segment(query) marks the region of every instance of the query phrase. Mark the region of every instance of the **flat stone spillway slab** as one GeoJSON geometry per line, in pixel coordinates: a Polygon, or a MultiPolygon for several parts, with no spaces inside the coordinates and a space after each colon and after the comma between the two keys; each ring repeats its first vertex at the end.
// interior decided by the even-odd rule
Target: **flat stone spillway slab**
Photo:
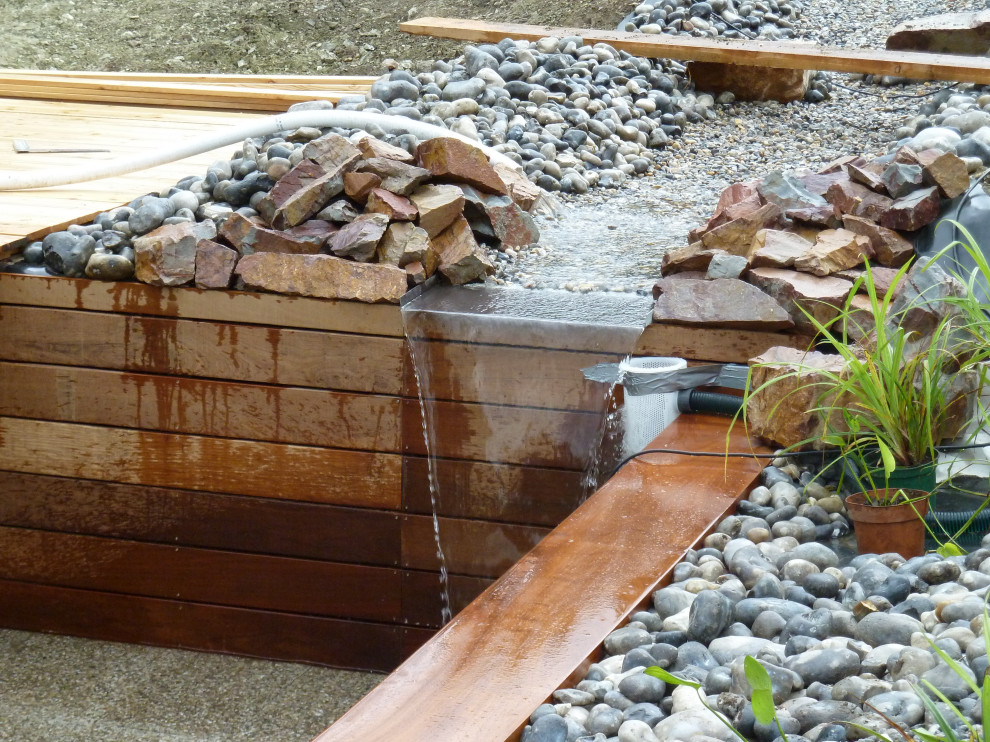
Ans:
{"type": "MultiPolygon", "coordinates": [[[[625,467],[389,677],[318,738],[317,742],[456,740],[460,742],[501,742],[515,737],[531,712],[598,651],[605,637],[664,581],[687,549],[695,546],[735,505],[736,500],[751,489],[763,466],[755,459],[648,454],[625,467]]],[[[653,448],[725,452],[728,418],[682,414],[652,444],[653,448]]],[[[728,451],[760,451],[736,425],[728,439],[728,451]]]]}

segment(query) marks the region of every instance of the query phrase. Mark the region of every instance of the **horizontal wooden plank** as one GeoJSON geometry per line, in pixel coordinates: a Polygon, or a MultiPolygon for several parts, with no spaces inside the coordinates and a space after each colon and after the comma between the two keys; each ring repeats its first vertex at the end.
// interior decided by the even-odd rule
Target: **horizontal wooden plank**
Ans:
{"type": "MultiPolygon", "coordinates": [[[[754,484],[762,467],[755,459],[702,459],[650,453],[624,468],[396,671],[316,739],[320,742],[380,741],[395,739],[483,742],[513,739],[531,712],[601,645],[602,640],[668,576],[687,548],[695,546],[754,484]]],[[[714,452],[725,450],[728,419],[711,416],[681,415],[651,446],[714,452]]],[[[736,427],[729,438],[730,450],[761,450],[736,427]]]]}
{"type": "Polygon", "coordinates": [[[174,489],[78,479],[0,470],[0,521],[2,525],[184,546],[200,547],[379,566],[398,566],[402,557],[399,514],[388,511],[174,489]]]}
{"type": "Polygon", "coordinates": [[[116,482],[395,510],[401,503],[401,456],[394,455],[140,431],[125,429],[0,417],[0,460],[6,470],[116,482]]]}
{"type": "Polygon", "coordinates": [[[396,395],[402,391],[404,356],[403,340],[392,338],[151,317],[20,306],[0,305],[0,323],[5,327],[0,357],[6,360],[189,376],[396,395]]]}
{"type": "Polygon", "coordinates": [[[700,361],[731,363],[743,363],[776,345],[798,348],[807,348],[810,342],[809,337],[787,333],[739,330],[702,327],[697,328],[656,323],[646,327],[635,349],[635,355],[664,356],[700,361]]]}
{"type": "Polygon", "coordinates": [[[110,593],[38,585],[0,580],[0,627],[63,634],[97,639],[234,654],[276,660],[304,662],[348,669],[390,672],[414,646],[432,635],[432,630],[239,608],[195,604],[179,601],[118,595],[110,593]]]}
{"type": "Polygon", "coordinates": [[[44,70],[1,68],[0,77],[20,76],[85,78],[95,80],[150,81],[165,83],[172,82],[190,82],[217,85],[215,84],[304,85],[328,87],[350,85],[362,85],[369,87],[378,78],[371,76],[290,75],[236,74],[199,74],[177,73],[111,71],[44,70]]]}
{"type": "MultiPolygon", "coordinates": [[[[490,464],[451,460],[437,460],[435,464],[440,496],[436,504],[439,514],[452,517],[516,523],[554,527],[587,497],[583,487],[583,472],[557,469],[490,464]]],[[[426,458],[403,456],[403,509],[409,513],[431,514],[433,510],[426,458]]]]}
{"type": "Polygon", "coordinates": [[[10,527],[0,527],[0,579],[202,603],[390,623],[401,623],[401,577],[395,569],[158,544],[10,527]]]}
{"type": "Polygon", "coordinates": [[[73,367],[0,362],[0,415],[148,430],[395,453],[401,449],[400,418],[402,401],[395,397],[346,393],[291,387],[277,387],[73,367]],[[95,390],[114,390],[109,395],[95,390]]]}
{"type": "Polygon", "coordinates": [[[915,79],[990,83],[990,59],[970,56],[820,46],[793,42],[750,40],[710,40],[678,36],[592,29],[489,22],[454,18],[426,17],[400,23],[400,30],[411,34],[492,43],[508,38],[534,41],[546,37],[581,36],[586,44],[606,43],[637,56],[792,69],[820,70],[909,77],[915,79]]]}
{"type": "MultiPolygon", "coordinates": [[[[597,413],[448,402],[432,402],[427,413],[432,422],[433,435],[430,444],[430,453],[436,457],[583,470],[594,451],[602,421],[602,415],[597,413]]],[[[423,456],[427,455],[420,401],[406,398],[403,402],[402,433],[403,453],[423,456]]]]}
{"type": "Polygon", "coordinates": [[[157,287],[135,282],[107,282],[60,277],[26,276],[0,273],[0,303],[168,317],[178,319],[196,319],[364,334],[403,337],[400,310],[397,306],[239,291],[209,291],[186,287],[157,287]]]}
{"type": "MultiPolygon", "coordinates": [[[[549,532],[547,528],[451,518],[438,518],[440,545],[444,555],[446,569],[451,574],[485,577],[498,577],[529,551],[549,532]]],[[[434,522],[432,516],[406,515],[401,518],[402,548],[402,567],[439,573],[441,564],[438,556],[434,522]]]]}
{"type": "MultiPolygon", "coordinates": [[[[433,572],[402,570],[402,613],[405,620],[412,625],[438,628],[443,625],[443,608],[442,585],[439,573],[433,572]]],[[[492,579],[454,575],[450,575],[447,587],[450,611],[455,614],[464,608],[492,583],[492,579]]]]}

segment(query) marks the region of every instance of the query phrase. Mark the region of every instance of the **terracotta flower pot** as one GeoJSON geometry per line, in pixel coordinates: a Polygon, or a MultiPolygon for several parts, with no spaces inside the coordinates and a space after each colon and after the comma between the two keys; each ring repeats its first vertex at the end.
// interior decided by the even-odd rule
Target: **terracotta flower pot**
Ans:
{"type": "Polygon", "coordinates": [[[860,553],[878,553],[895,552],[906,558],[922,555],[924,551],[925,528],[923,519],[928,509],[928,492],[913,490],[905,490],[906,497],[915,502],[890,505],[869,505],[866,500],[867,494],[873,499],[892,499],[895,490],[877,490],[869,493],[856,493],[849,495],[845,501],[848,514],[853,523],[860,553]]]}

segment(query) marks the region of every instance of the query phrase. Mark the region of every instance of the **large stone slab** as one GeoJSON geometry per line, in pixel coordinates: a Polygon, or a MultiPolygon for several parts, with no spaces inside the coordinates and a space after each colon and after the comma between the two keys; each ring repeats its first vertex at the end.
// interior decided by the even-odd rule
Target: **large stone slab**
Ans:
{"type": "Polygon", "coordinates": [[[983,10],[975,12],[948,13],[907,21],[896,26],[887,38],[886,49],[983,56],[990,52],[990,11],[983,10]]]}
{"type": "Polygon", "coordinates": [[[654,321],[683,325],[742,329],[777,330],[790,329],[794,324],[787,313],[777,302],[751,284],[735,278],[719,278],[711,280],[678,279],[658,281],[656,288],[661,292],[654,306],[654,321]]]}
{"type": "Polygon", "coordinates": [[[873,192],[867,187],[849,180],[841,180],[830,185],[825,195],[826,200],[835,206],[844,214],[851,214],[879,221],[883,214],[892,204],[893,200],[886,196],[873,192]]]}
{"type": "Polygon", "coordinates": [[[797,329],[810,334],[815,332],[814,326],[802,310],[802,308],[823,324],[832,320],[837,316],[849,293],[851,285],[848,281],[833,277],[819,277],[793,270],[772,268],[753,268],[746,275],[747,280],[775,299],[790,315],[797,329]]]}
{"type": "Polygon", "coordinates": [[[752,255],[750,263],[752,267],[763,267],[786,268],[793,266],[796,260],[810,254],[815,244],[795,233],[781,230],[760,230],[754,238],[754,245],[755,251],[752,255]]]}
{"type": "Polygon", "coordinates": [[[894,201],[891,205],[883,214],[880,219],[881,226],[891,229],[911,231],[917,230],[937,219],[940,212],[940,201],[939,190],[935,185],[930,187],[918,190],[894,201]]]}
{"type": "Polygon", "coordinates": [[[325,171],[331,172],[335,171],[346,172],[362,157],[362,151],[356,147],[346,138],[334,133],[330,133],[309,142],[303,148],[302,157],[317,162],[325,171]]]}
{"type": "Polygon", "coordinates": [[[783,212],[777,205],[768,203],[751,213],[723,224],[704,234],[701,240],[705,248],[722,250],[731,254],[749,257],[754,237],[759,230],[781,226],[783,222],[783,212]]]}
{"type": "Polygon", "coordinates": [[[810,412],[819,407],[828,407],[835,399],[824,395],[826,389],[820,385],[825,379],[821,373],[841,374],[844,366],[840,356],[780,346],[771,348],[761,355],[750,360],[752,393],[747,403],[746,414],[749,431],[780,446],[791,446],[810,441],[805,447],[814,447],[814,442],[819,440],[825,431],[824,416],[810,412]]]}
{"type": "Polygon", "coordinates": [[[661,259],[660,275],[665,277],[677,273],[698,271],[703,273],[707,271],[714,256],[718,254],[727,255],[724,251],[705,248],[701,242],[694,242],[689,245],[671,250],[664,254],[661,259]]]}
{"type": "Polygon", "coordinates": [[[407,288],[407,276],[403,269],[388,265],[359,263],[326,255],[291,255],[272,253],[256,253],[240,258],[234,274],[242,280],[246,288],[295,295],[321,298],[354,300],[374,303],[379,302],[398,303],[407,288]]]}
{"type": "Polygon", "coordinates": [[[456,218],[462,214],[465,202],[464,193],[458,186],[451,184],[429,184],[420,187],[410,195],[410,199],[417,208],[419,213],[417,224],[425,230],[430,237],[434,237],[451,225],[456,218]]]}

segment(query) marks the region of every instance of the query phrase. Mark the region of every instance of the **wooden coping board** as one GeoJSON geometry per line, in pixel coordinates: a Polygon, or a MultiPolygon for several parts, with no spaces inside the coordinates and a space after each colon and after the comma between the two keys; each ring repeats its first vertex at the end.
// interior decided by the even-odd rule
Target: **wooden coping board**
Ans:
{"type": "MultiPolygon", "coordinates": [[[[597,655],[604,638],[666,582],[687,548],[695,547],[754,485],[763,466],[754,458],[695,458],[665,454],[647,454],[626,466],[409,659],[319,737],[316,742],[457,740],[461,742],[498,742],[515,739],[530,713],[597,655]]],[[[729,419],[703,415],[679,416],[650,447],[719,452],[726,450],[729,419]]],[[[763,451],[736,425],[728,436],[729,451],[763,451]]]]}
{"type": "Polygon", "coordinates": [[[900,76],[914,79],[990,83],[990,58],[970,56],[821,46],[803,43],[750,40],[707,40],[668,35],[506,23],[494,23],[474,20],[436,17],[426,17],[400,23],[400,30],[411,34],[470,41],[496,43],[502,39],[535,40],[546,37],[581,36],[587,44],[606,43],[635,55],[650,58],[669,58],[681,60],[790,69],[824,70],[842,72],[900,76]]]}

